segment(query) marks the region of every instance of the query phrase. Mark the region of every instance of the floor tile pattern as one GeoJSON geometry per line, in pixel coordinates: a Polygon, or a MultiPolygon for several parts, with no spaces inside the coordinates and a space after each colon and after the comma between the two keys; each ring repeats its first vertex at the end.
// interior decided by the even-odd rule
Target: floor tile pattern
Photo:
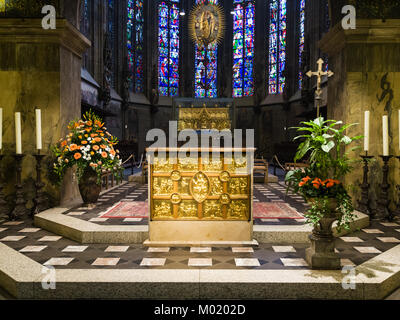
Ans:
{"type": "MultiPolygon", "coordinates": [[[[100,268],[123,269],[157,268],[172,269],[204,268],[209,269],[260,269],[264,270],[283,269],[309,269],[304,261],[307,244],[284,245],[274,244],[263,244],[253,247],[202,247],[198,248],[180,247],[172,247],[148,248],[141,245],[124,245],[112,244],[83,245],[40,229],[35,232],[21,233],[24,229],[34,228],[32,222],[26,222],[16,225],[0,224],[0,242],[10,247],[43,265],[51,265],[56,268],[67,269],[85,269],[100,268]]],[[[389,227],[378,222],[374,222],[367,228],[336,240],[336,247],[342,261],[343,265],[359,265],[381,253],[399,245],[400,237],[398,230],[400,226],[400,222],[392,223],[389,227]],[[374,232],[365,232],[365,230],[374,230],[374,232]]]]}
{"type": "MultiPolygon", "coordinates": [[[[105,213],[120,202],[129,201],[141,202],[148,201],[148,186],[135,183],[128,183],[101,195],[98,202],[94,208],[78,207],[68,210],[65,214],[73,217],[101,225],[148,225],[148,218],[104,218],[105,213]]],[[[301,197],[290,192],[286,193],[286,186],[282,183],[272,183],[267,185],[259,184],[254,184],[254,202],[285,202],[291,207],[297,210],[300,214],[304,214],[308,206],[301,197]]],[[[255,224],[264,225],[301,225],[305,223],[305,219],[255,219],[255,224]]]]}

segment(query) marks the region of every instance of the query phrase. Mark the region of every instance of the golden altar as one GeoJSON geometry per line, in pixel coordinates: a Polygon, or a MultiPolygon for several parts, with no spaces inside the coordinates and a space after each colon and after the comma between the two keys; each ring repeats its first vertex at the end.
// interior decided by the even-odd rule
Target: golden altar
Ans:
{"type": "Polygon", "coordinates": [[[181,148],[162,148],[154,149],[147,149],[149,168],[149,204],[150,212],[149,227],[150,243],[196,243],[219,242],[247,242],[252,241],[253,218],[252,217],[253,181],[252,170],[247,166],[252,164],[254,149],[216,148],[195,148],[182,150],[181,148]],[[193,157],[177,158],[177,152],[183,152],[187,153],[192,152],[193,157]],[[161,158],[158,152],[166,152],[161,158]],[[229,157],[225,156],[228,151],[229,157]]]}
{"type": "Polygon", "coordinates": [[[206,108],[205,106],[202,108],[179,108],[179,112],[178,115],[179,119],[178,126],[179,131],[182,131],[186,129],[200,130],[205,129],[215,129],[220,131],[225,130],[231,130],[230,107],[220,108],[206,108]]]}

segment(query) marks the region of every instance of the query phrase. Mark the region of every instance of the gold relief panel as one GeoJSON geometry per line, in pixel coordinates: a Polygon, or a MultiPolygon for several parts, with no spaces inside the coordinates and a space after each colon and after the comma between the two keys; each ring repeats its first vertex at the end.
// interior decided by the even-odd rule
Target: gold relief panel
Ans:
{"type": "Polygon", "coordinates": [[[183,158],[178,160],[178,170],[185,172],[194,172],[198,171],[198,159],[188,158],[183,158]]]}
{"type": "Polygon", "coordinates": [[[228,191],[229,189],[229,194],[234,195],[244,195],[248,194],[248,178],[246,177],[242,177],[238,178],[232,178],[229,182],[229,186],[228,191]]]}
{"type": "Polygon", "coordinates": [[[154,200],[153,206],[153,213],[152,217],[155,218],[172,218],[173,216],[172,206],[170,201],[158,200],[154,200]]]}
{"type": "Polygon", "coordinates": [[[246,174],[247,172],[247,160],[245,155],[240,158],[239,159],[235,158],[232,160],[230,164],[228,164],[228,170],[230,173],[241,174],[246,174]]]}
{"type": "Polygon", "coordinates": [[[223,216],[222,207],[218,200],[206,200],[203,205],[203,217],[205,218],[218,219],[223,219],[223,216]]]}
{"type": "Polygon", "coordinates": [[[162,195],[168,195],[172,193],[173,191],[173,182],[171,179],[163,177],[154,177],[153,180],[153,194],[157,196],[162,195]]]}
{"type": "Polygon", "coordinates": [[[179,204],[178,213],[179,218],[198,218],[198,204],[195,202],[197,201],[189,200],[184,200],[179,204]]]}
{"type": "Polygon", "coordinates": [[[216,129],[220,131],[225,130],[231,130],[230,109],[228,108],[207,108],[205,107],[201,109],[199,108],[179,108],[179,116],[178,127],[180,131],[187,129],[199,130],[204,129],[216,129]]]}
{"type": "Polygon", "coordinates": [[[220,172],[222,169],[223,171],[223,165],[222,160],[214,160],[212,159],[212,155],[210,155],[210,159],[206,160],[203,160],[202,165],[203,163],[203,170],[207,172],[220,172]]]}
{"type": "Polygon", "coordinates": [[[173,169],[173,164],[170,163],[169,158],[164,159],[155,157],[153,167],[153,172],[160,173],[170,173],[173,169]]]}
{"type": "Polygon", "coordinates": [[[196,201],[200,203],[204,201],[208,196],[210,192],[211,191],[209,177],[208,179],[207,175],[202,172],[199,172],[195,174],[190,183],[190,191],[192,196],[196,201]]]}
{"type": "Polygon", "coordinates": [[[211,177],[210,179],[211,185],[211,195],[221,195],[223,192],[223,187],[222,183],[219,178],[215,177],[211,177]]]}
{"type": "Polygon", "coordinates": [[[245,200],[235,200],[230,203],[230,204],[228,208],[228,219],[231,219],[244,220],[249,218],[249,201],[245,200]]]}
{"type": "Polygon", "coordinates": [[[190,182],[191,178],[187,177],[185,177],[181,179],[178,186],[178,192],[182,195],[188,195],[190,194],[189,185],[190,187],[190,182]]]}

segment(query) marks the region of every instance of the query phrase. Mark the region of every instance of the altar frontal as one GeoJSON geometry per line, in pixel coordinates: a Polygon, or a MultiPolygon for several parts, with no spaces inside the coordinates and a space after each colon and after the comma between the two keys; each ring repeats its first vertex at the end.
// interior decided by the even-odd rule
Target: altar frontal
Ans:
{"type": "Polygon", "coordinates": [[[253,160],[254,149],[238,148],[200,148],[183,150],[191,155],[191,157],[177,157],[177,152],[183,152],[178,148],[166,148],[162,149],[148,149],[149,173],[149,197],[150,219],[149,224],[150,242],[217,242],[252,241],[253,220],[252,213],[253,179],[251,167],[253,160]],[[164,153],[162,157],[158,155],[159,151],[164,153]],[[230,153],[230,158],[225,157],[230,153]]]}

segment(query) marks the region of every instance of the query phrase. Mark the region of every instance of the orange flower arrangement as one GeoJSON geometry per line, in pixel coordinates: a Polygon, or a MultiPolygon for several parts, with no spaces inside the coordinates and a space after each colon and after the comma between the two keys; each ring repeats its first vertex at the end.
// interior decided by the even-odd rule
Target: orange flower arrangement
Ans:
{"type": "Polygon", "coordinates": [[[311,177],[307,176],[303,178],[302,178],[298,185],[301,188],[305,188],[307,189],[311,187],[317,190],[320,190],[321,188],[330,189],[334,187],[334,186],[341,185],[341,181],[332,179],[327,179],[323,181],[319,178],[316,178],[312,179],[311,177]]]}
{"type": "Polygon", "coordinates": [[[87,112],[83,119],[73,121],[68,125],[69,132],[66,139],[61,139],[57,145],[53,146],[52,150],[58,160],[54,163],[54,169],[61,180],[66,169],[76,165],[78,169],[78,180],[82,176],[83,172],[88,168],[96,171],[100,180],[102,170],[107,169],[120,174],[122,161],[118,155],[119,151],[113,148],[118,142],[116,138],[111,135],[104,126],[100,118],[95,115],[91,112],[87,112]],[[108,139],[103,138],[107,135],[108,139]]]}

